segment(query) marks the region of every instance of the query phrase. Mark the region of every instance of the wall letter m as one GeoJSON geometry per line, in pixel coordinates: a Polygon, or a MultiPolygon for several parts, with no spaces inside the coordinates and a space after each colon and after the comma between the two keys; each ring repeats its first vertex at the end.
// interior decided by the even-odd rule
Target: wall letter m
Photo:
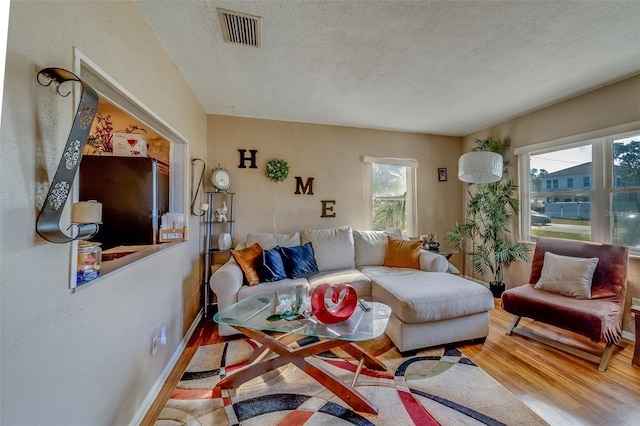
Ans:
{"type": "Polygon", "coordinates": [[[313,195],[313,182],[314,178],[312,177],[308,178],[306,184],[303,184],[302,179],[301,177],[296,177],[296,189],[295,194],[304,194],[313,195]]]}

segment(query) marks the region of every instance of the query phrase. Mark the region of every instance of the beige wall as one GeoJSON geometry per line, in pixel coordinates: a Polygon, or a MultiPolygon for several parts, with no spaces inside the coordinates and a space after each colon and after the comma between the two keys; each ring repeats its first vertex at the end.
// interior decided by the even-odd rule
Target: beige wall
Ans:
{"type": "MultiPolygon", "coordinates": [[[[501,137],[510,136],[512,140],[512,147],[516,148],[538,143],[600,130],[628,123],[640,121],[640,76],[636,76],[590,92],[583,95],[519,117],[465,137],[464,142],[465,151],[470,150],[476,138],[491,136],[501,137]]],[[[640,258],[631,258],[629,262],[627,301],[624,325],[625,330],[634,331],[629,310],[632,297],[640,297],[640,258]]],[[[505,279],[509,287],[528,282],[530,267],[529,263],[512,266],[505,279]]],[[[509,175],[517,180],[517,162],[512,149],[508,156],[511,163],[509,175]]],[[[514,238],[519,237],[518,224],[513,224],[514,238]]]]}
{"type": "Polygon", "coordinates": [[[232,178],[231,191],[236,193],[235,240],[243,238],[250,232],[289,232],[309,228],[325,228],[348,224],[357,229],[369,229],[370,201],[365,198],[365,189],[370,177],[362,160],[362,155],[410,158],[416,158],[419,162],[417,175],[418,199],[418,234],[437,233],[442,239],[461,215],[459,196],[462,187],[457,177],[457,160],[461,151],[460,138],[321,125],[208,115],[208,173],[219,163],[230,171],[232,178]],[[282,183],[271,182],[265,175],[265,163],[274,156],[285,159],[290,167],[289,177],[282,183]],[[239,149],[257,149],[257,169],[239,168],[239,149]],[[308,177],[314,177],[313,195],[295,195],[295,176],[300,176],[305,183],[308,177]],[[335,218],[321,218],[321,200],[335,200],[335,218]],[[449,175],[448,182],[439,182],[437,172],[438,167],[447,167],[449,175]]]}
{"type": "Polygon", "coordinates": [[[101,278],[92,285],[73,294],[69,292],[71,244],[51,244],[35,234],[38,194],[46,193],[68,135],[74,113],[73,96],[62,98],[36,82],[36,71],[51,66],[74,70],[74,45],[189,141],[185,170],[190,170],[189,157],[206,157],[206,115],[172,62],[166,55],[133,2],[53,2],[11,1],[1,132],[1,203],[0,207],[1,307],[1,424],[87,424],[122,425],[130,422],[169,362],[200,306],[199,241],[199,219],[189,216],[190,240],[101,278]],[[151,357],[150,350],[152,331],[163,324],[167,326],[168,344],[151,357]]]}

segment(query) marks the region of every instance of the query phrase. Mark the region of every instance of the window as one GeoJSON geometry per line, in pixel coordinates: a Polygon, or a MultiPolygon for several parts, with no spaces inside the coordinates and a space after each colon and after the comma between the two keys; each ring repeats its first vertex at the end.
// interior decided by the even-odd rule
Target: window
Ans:
{"type": "MultiPolygon", "coordinates": [[[[176,132],[173,128],[138,100],[128,91],[109,76],[97,65],[77,49],[74,49],[75,63],[75,73],[85,82],[98,92],[101,100],[107,101],[118,109],[135,119],[135,123],[147,130],[148,141],[152,152],[156,137],[169,144],[167,150],[170,173],[168,177],[168,210],[175,213],[187,213],[187,199],[185,193],[185,168],[187,152],[187,140],[176,132]]],[[[149,245],[147,249],[137,251],[129,256],[107,261],[103,260],[99,278],[78,286],[76,279],[76,273],[77,261],[76,256],[71,256],[70,281],[70,288],[73,292],[78,288],[85,288],[99,281],[101,277],[109,273],[163,249],[161,245],[149,245]]],[[[74,198],[79,196],[76,183],[74,198]]],[[[73,251],[77,251],[77,243],[74,243],[73,251]]],[[[106,206],[103,202],[103,215],[106,206]]]]}
{"type": "Polygon", "coordinates": [[[558,189],[559,185],[558,184],[558,179],[553,179],[553,189],[558,189]]]}
{"type": "Polygon", "coordinates": [[[516,149],[521,169],[522,195],[522,204],[531,206],[531,217],[522,216],[522,234],[524,238],[534,240],[539,236],[629,245],[632,254],[640,255],[640,130],[608,133],[595,138],[571,138],[565,142],[552,142],[516,149]],[[566,177],[567,188],[557,188],[555,181],[566,177]],[[583,184],[576,189],[573,184],[575,180],[583,184]],[[528,180],[525,174],[528,169],[528,180]]]}
{"type": "Polygon", "coordinates": [[[411,236],[415,236],[417,211],[416,210],[416,173],[417,161],[408,159],[380,158],[364,157],[364,161],[371,164],[371,198],[372,202],[371,209],[371,228],[375,230],[383,230],[393,228],[399,228],[411,236]]]}
{"type": "Polygon", "coordinates": [[[628,245],[632,247],[640,247],[640,132],[629,137],[624,136],[612,138],[612,163],[611,174],[616,177],[610,190],[611,208],[607,213],[612,219],[612,242],[615,243],[628,245]]]}

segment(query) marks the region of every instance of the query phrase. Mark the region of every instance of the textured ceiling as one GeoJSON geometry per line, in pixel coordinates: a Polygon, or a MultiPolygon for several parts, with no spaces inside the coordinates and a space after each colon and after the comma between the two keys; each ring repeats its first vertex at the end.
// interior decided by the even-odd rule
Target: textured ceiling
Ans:
{"type": "Polygon", "coordinates": [[[336,0],[182,1],[135,0],[137,5],[207,113],[269,119],[462,136],[640,72],[640,1],[577,1],[472,2],[452,1],[340,1],[336,0]],[[262,16],[262,43],[260,49],[224,43],[217,7],[262,16]]]}

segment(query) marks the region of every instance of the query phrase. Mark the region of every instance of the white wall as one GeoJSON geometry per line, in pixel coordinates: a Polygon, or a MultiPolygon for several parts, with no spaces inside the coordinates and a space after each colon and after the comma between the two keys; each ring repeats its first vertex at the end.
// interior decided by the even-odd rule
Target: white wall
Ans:
{"type": "Polygon", "coordinates": [[[69,132],[74,112],[73,96],[62,98],[35,82],[37,70],[54,66],[73,70],[73,46],[79,49],[187,139],[190,143],[185,169],[190,170],[189,158],[206,156],[206,115],[174,65],[165,54],[134,4],[130,2],[50,2],[12,1],[10,15],[1,132],[0,244],[1,268],[1,424],[111,425],[128,423],[164,369],[198,310],[200,293],[198,219],[190,217],[190,240],[102,278],[99,282],[74,294],[69,293],[70,244],[50,244],[35,234],[37,208],[55,171],[69,132]],[[162,324],[168,326],[168,344],[152,357],[150,351],[152,330],[162,324]]]}

